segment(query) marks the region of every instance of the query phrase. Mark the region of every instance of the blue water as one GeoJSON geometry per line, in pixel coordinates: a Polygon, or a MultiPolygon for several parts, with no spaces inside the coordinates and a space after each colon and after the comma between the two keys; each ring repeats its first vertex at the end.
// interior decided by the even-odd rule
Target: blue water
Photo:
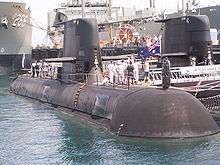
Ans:
{"type": "Polygon", "coordinates": [[[97,128],[74,117],[59,111],[47,105],[28,99],[16,96],[7,92],[8,84],[8,79],[4,77],[0,79],[0,165],[29,164],[39,165],[40,164],[87,164],[96,165],[103,164],[110,165],[145,164],[159,165],[160,164],[167,164],[172,165],[181,164],[220,164],[220,135],[197,139],[160,140],[144,139],[134,139],[115,136],[108,132],[97,128]]]}

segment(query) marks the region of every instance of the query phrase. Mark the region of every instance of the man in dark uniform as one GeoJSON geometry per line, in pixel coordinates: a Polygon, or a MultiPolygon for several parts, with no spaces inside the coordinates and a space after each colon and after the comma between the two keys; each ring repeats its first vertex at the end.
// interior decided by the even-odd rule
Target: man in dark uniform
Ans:
{"type": "Polygon", "coordinates": [[[170,66],[170,62],[168,58],[169,57],[165,57],[162,62],[162,85],[163,89],[168,89],[170,87],[171,83],[171,77],[170,66]]]}
{"type": "Polygon", "coordinates": [[[32,76],[33,77],[35,77],[36,66],[36,62],[33,62],[31,66],[32,76]]]}
{"type": "Polygon", "coordinates": [[[127,67],[127,72],[128,80],[128,84],[130,84],[130,79],[133,85],[134,77],[134,67],[131,61],[130,61],[128,66],[127,67]]]}
{"type": "Polygon", "coordinates": [[[39,76],[40,68],[39,61],[37,61],[35,68],[36,74],[38,78],[39,76]]]}

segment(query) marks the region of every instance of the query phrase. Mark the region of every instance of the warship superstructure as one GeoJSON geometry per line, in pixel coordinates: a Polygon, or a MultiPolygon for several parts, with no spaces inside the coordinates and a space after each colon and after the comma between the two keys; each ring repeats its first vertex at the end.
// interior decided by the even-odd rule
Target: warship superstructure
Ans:
{"type": "MultiPolygon", "coordinates": [[[[85,8],[85,18],[96,18],[98,22],[99,26],[100,34],[100,40],[106,40],[111,42],[112,40],[109,34],[110,32],[113,37],[117,35],[117,31],[121,31],[119,30],[124,27],[120,25],[125,24],[133,27],[128,29],[132,31],[133,36],[138,35],[148,35],[152,37],[156,36],[161,33],[162,24],[153,22],[156,20],[160,20],[166,18],[171,18],[178,17],[184,15],[208,15],[210,22],[210,27],[215,29],[220,30],[220,21],[218,18],[220,14],[220,6],[214,6],[200,7],[196,1],[190,0],[186,1],[182,0],[182,9],[178,9],[176,12],[158,11],[156,9],[155,0],[149,0],[149,6],[146,5],[145,9],[141,10],[136,10],[135,8],[117,7],[112,7],[110,0],[104,2],[102,1],[97,2],[93,1],[86,1],[85,8]]],[[[58,45],[62,48],[63,34],[63,30],[59,28],[52,27],[60,22],[67,21],[67,20],[81,18],[82,16],[82,5],[80,0],[74,0],[66,3],[62,3],[59,7],[48,13],[48,23],[49,35],[56,47],[58,45]]]]}
{"type": "Polygon", "coordinates": [[[31,39],[32,33],[30,21],[30,9],[26,8],[26,4],[24,3],[10,2],[0,2],[0,74],[5,74],[17,71],[21,70],[20,69],[25,67],[27,59],[30,59],[31,47],[31,39]]]}
{"type": "Polygon", "coordinates": [[[82,11],[82,5],[81,1],[77,0],[72,0],[60,4],[57,8],[52,11],[48,11],[48,27],[49,35],[51,39],[55,46],[59,48],[64,46],[62,45],[63,41],[63,27],[57,27],[56,25],[62,22],[69,20],[81,18],[83,13],[86,18],[94,18],[97,20],[98,24],[107,23],[110,21],[121,21],[127,19],[133,19],[135,15],[136,11],[135,9],[131,8],[117,7],[113,7],[111,4],[111,0],[101,0],[97,1],[91,0],[85,0],[85,8],[83,12],[82,11]]]}

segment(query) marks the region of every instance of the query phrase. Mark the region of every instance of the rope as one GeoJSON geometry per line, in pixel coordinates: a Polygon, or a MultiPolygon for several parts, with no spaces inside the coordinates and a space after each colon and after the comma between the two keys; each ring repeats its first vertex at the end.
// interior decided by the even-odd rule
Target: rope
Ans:
{"type": "Polygon", "coordinates": [[[202,81],[201,80],[197,83],[196,87],[196,91],[195,96],[197,96],[197,95],[200,90],[199,86],[201,85],[202,81]]]}
{"type": "MultiPolygon", "coordinates": [[[[48,30],[44,28],[37,24],[35,19],[30,16],[29,17],[30,19],[38,25],[34,25],[30,23],[26,22],[24,23],[26,24],[33,27],[37,28],[41,30],[49,32],[48,30]]],[[[17,8],[22,14],[26,14],[19,5],[18,7],[14,7],[17,8]]]]}

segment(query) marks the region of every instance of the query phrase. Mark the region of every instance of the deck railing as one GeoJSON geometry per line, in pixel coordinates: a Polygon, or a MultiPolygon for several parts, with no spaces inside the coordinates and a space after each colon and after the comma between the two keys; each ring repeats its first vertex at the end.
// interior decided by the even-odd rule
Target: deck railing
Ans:
{"type": "MultiPolygon", "coordinates": [[[[207,65],[205,66],[197,66],[183,67],[179,67],[171,68],[171,83],[183,83],[192,82],[205,81],[220,80],[220,65],[207,65]]],[[[152,85],[161,85],[162,83],[162,70],[160,69],[152,69],[151,71],[150,69],[149,78],[151,79],[152,83],[152,85]]]]}

